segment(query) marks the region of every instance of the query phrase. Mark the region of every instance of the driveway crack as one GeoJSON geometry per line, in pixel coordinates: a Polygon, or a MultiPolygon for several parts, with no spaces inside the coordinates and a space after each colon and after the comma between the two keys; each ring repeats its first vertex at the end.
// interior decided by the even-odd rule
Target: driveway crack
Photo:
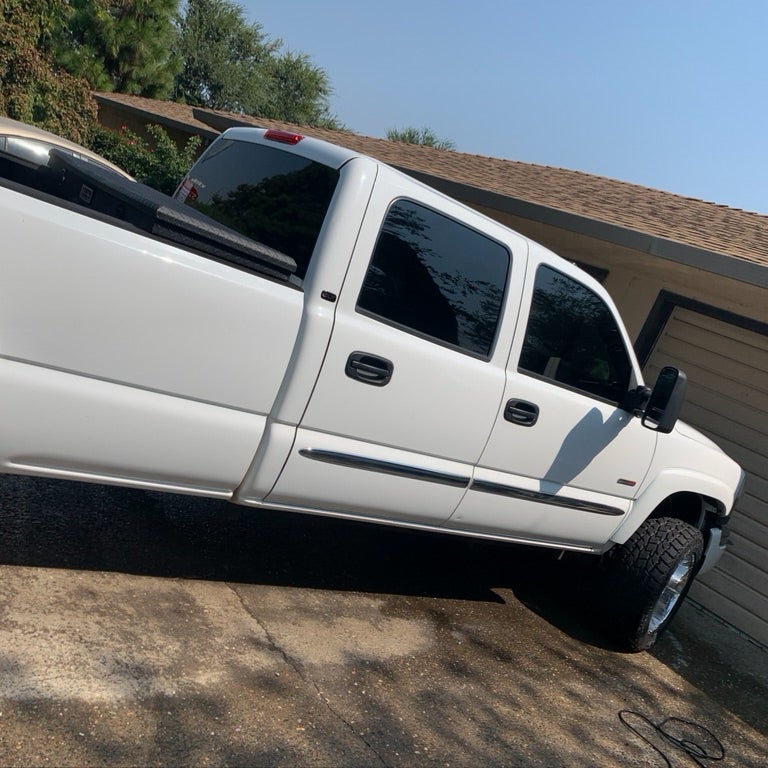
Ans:
{"type": "Polygon", "coordinates": [[[337,720],[374,755],[380,764],[386,768],[390,768],[388,764],[373,745],[336,709],[317,683],[306,671],[301,663],[282,648],[270,631],[266,624],[246,603],[242,595],[233,584],[227,582],[226,586],[235,594],[243,609],[258,625],[265,634],[270,649],[281,656],[285,663],[294,670],[301,680],[314,689],[318,697],[330,714],[337,720]]]}

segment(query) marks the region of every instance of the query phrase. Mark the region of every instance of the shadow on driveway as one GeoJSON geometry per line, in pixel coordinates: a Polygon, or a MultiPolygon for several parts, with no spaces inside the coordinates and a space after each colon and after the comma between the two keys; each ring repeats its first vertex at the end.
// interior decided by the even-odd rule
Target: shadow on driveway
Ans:
{"type": "Polygon", "coordinates": [[[521,602],[568,634],[608,650],[613,646],[588,626],[593,578],[592,558],[570,555],[558,560],[558,551],[533,548],[302,514],[256,510],[201,498],[36,478],[0,476],[0,564],[121,572],[132,574],[347,591],[436,597],[477,601],[505,602],[496,590],[510,588],[521,602]]]}
{"type": "MultiPolygon", "coordinates": [[[[573,556],[557,560],[557,552],[296,514],[253,510],[199,498],[60,481],[8,476],[0,477],[0,564],[102,571],[153,576],[340,591],[445,598],[483,603],[504,603],[510,592],[527,608],[572,638],[608,653],[617,651],[597,629],[594,598],[596,572],[589,558],[573,556]]],[[[768,685],[762,663],[767,655],[731,630],[687,606],[653,651],[652,655],[760,732],[765,726],[768,685]],[[750,653],[754,669],[744,663],[750,653]]]]}

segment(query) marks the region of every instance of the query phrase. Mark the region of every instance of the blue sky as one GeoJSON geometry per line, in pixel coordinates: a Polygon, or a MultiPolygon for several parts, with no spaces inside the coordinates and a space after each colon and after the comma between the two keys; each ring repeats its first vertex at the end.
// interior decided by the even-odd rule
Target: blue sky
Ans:
{"type": "Polygon", "coordinates": [[[382,138],[389,127],[428,126],[439,136],[451,139],[461,151],[589,172],[749,210],[768,213],[768,3],[763,0],[435,0],[292,0],[288,1],[240,0],[249,20],[259,22],[270,37],[282,39],[286,49],[305,53],[328,73],[334,92],[331,109],[352,131],[382,138]]]}

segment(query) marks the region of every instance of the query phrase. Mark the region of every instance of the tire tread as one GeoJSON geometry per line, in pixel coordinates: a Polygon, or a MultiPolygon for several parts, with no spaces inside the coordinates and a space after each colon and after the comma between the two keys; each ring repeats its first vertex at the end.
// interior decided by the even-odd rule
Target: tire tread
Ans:
{"type": "MultiPolygon", "coordinates": [[[[625,544],[616,548],[612,554],[608,583],[612,608],[610,615],[618,641],[632,650],[645,650],[655,642],[657,635],[649,636],[644,630],[649,612],[655,604],[680,560],[689,552],[695,552],[698,566],[703,548],[703,538],[700,531],[684,521],[674,518],[661,517],[648,519],[625,544]]],[[[691,578],[680,601],[661,629],[668,624],[690,585],[691,578]]]]}

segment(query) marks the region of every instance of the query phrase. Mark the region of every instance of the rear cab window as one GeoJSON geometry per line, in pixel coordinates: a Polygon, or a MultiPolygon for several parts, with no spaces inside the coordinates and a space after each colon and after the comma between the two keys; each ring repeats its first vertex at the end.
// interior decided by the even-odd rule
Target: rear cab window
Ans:
{"type": "Polygon", "coordinates": [[[296,276],[303,280],[339,178],[338,170],[281,149],[247,141],[223,139],[218,141],[197,163],[192,174],[186,178],[176,193],[176,198],[209,217],[247,237],[291,257],[297,263],[296,276]]]}

